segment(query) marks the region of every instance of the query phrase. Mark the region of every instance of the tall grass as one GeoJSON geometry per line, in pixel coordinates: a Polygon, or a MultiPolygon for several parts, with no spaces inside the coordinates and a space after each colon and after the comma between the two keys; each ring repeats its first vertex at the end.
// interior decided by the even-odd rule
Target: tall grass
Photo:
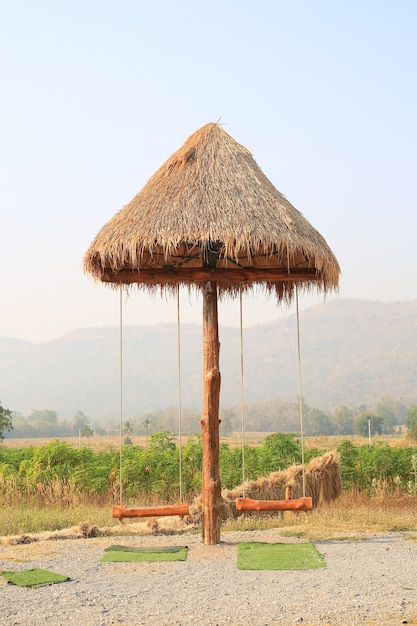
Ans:
{"type": "MultiPolygon", "coordinates": [[[[240,531],[277,529],[277,533],[286,536],[295,536],[313,541],[330,539],[357,538],[363,537],[370,533],[380,533],[387,532],[406,533],[417,540],[417,497],[393,496],[387,493],[384,497],[370,498],[366,493],[351,490],[342,494],[337,501],[325,505],[307,513],[289,511],[282,514],[259,514],[243,515],[235,520],[228,520],[223,523],[223,531],[240,531]]],[[[0,536],[27,534],[68,529],[85,521],[100,528],[119,527],[119,522],[111,518],[112,503],[89,503],[60,506],[41,507],[32,502],[0,507],[0,536]]],[[[158,528],[163,532],[163,518],[158,528]]],[[[199,530],[190,526],[190,530],[199,530]]]]}
{"type": "MultiPolygon", "coordinates": [[[[87,522],[100,526],[119,525],[111,516],[112,505],[118,500],[120,480],[118,451],[112,448],[99,452],[84,448],[74,448],[63,441],[51,441],[46,446],[18,449],[0,448],[0,535],[59,530],[87,522]]],[[[287,513],[283,516],[243,516],[234,522],[227,522],[225,528],[263,527],[268,524],[292,532],[330,534],[329,529],[342,533],[416,530],[417,466],[417,450],[409,447],[393,448],[384,443],[367,446],[356,446],[346,439],[339,446],[344,493],[337,501],[317,509],[308,515],[287,513]]],[[[178,496],[178,450],[170,433],[153,434],[148,447],[128,446],[124,452],[123,476],[125,504],[156,504],[175,501],[178,496]]],[[[292,435],[276,433],[265,439],[264,445],[248,448],[245,454],[247,481],[299,461],[299,444],[292,435]]],[[[189,439],[183,450],[183,471],[184,493],[189,504],[201,491],[202,444],[198,437],[189,439]]],[[[221,478],[224,487],[233,488],[241,482],[241,450],[222,443],[220,452],[221,478]]],[[[307,460],[318,451],[309,447],[306,451],[307,460]]]]}

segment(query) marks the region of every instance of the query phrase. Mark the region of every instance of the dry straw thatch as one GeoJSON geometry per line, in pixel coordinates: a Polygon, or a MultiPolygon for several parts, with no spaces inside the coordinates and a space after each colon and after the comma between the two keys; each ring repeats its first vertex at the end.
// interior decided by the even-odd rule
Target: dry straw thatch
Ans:
{"type": "MultiPolygon", "coordinates": [[[[239,486],[232,490],[222,490],[223,501],[222,512],[222,520],[235,518],[239,515],[236,511],[236,499],[243,496],[256,500],[284,500],[287,487],[291,487],[291,498],[295,499],[303,496],[303,470],[301,465],[296,465],[282,471],[273,472],[269,476],[252,481],[248,481],[243,491],[243,486],[239,486]]],[[[305,470],[306,490],[306,497],[312,497],[314,507],[333,501],[341,494],[342,487],[339,455],[335,452],[327,452],[323,456],[312,459],[305,470]]],[[[201,514],[201,497],[197,497],[190,507],[191,519],[195,522],[199,521],[201,514]]],[[[259,515],[259,513],[246,512],[245,515],[259,515]]]]}
{"type": "Polygon", "coordinates": [[[307,290],[313,286],[325,292],[337,288],[340,270],[338,263],[324,239],[273,185],[263,173],[247,149],[238,143],[218,124],[210,123],[195,132],[155,173],[140,192],[102,228],[92,243],[84,258],[84,270],[98,280],[114,283],[132,283],[147,289],[173,289],[178,283],[198,286],[210,278],[201,273],[202,268],[214,270],[212,280],[216,280],[220,294],[249,288],[260,283],[268,290],[274,290],[279,298],[291,298],[296,280],[307,290]],[[272,268],[279,271],[274,275],[267,276],[272,268]],[[218,270],[232,270],[227,273],[218,270]]]}

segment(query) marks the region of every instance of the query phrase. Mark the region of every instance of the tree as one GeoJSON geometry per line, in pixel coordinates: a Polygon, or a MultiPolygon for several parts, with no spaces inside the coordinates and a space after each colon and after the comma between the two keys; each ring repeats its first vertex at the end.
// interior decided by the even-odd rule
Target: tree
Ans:
{"type": "Polygon", "coordinates": [[[51,437],[56,436],[57,432],[58,420],[58,414],[55,410],[45,409],[43,410],[33,410],[28,417],[28,423],[32,425],[36,431],[38,436],[51,437]]]}
{"type": "Polygon", "coordinates": [[[164,451],[171,450],[176,450],[176,445],[174,441],[175,437],[173,434],[168,431],[163,431],[155,433],[151,436],[151,449],[154,450],[164,451]]]}
{"type": "Polygon", "coordinates": [[[355,433],[363,437],[367,437],[369,433],[369,426],[371,436],[377,434],[382,435],[383,421],[384,421],[382,417],[377,416],[370,412],[365,411],[360,413],[355,422],[355,433]]]}
{"type": "Polygon", "coordinates": [[[84,426],[89,424],[90,422],[89,418],[81,411],[79,410],[74,416],[72,420],[73,427],[74,431],[74,434],[77,435],[82,432],[84,426]]]}
{"type": "Polygon", "coordinates": [[[5,409],[0,402],[0,441],[4,440],[4,432],[9,431],[13,429],[11,412],[9,409],[5,409]]]}
{"type": "Polygon", "coordinates": [[[341,406],[334,410],[334,420],[336,424],[337,434],[344,435],[353,434],[354,428],[354,412],[345,405],[341,405],[341,406]]]}
{"type": "Polygon", "coordinates": [[[133,435],[134,429],[132,423],[129,421],[125,421],[123,425],[123,432],[126,436],[130,436],[133,435]]]}
{"type": "Polygon", "coordinates": [[[146,431],[146,445],[148,445],[149,433],[149,428],[151,424],[151,420],[148,418],[144,420],[143,425],[145,427],[146,431]]]}
{"type": "Polygon", "coordinates": [[[281,468],[285,468],[295,463],[300,462],[301,458],[301,444],[294,434],[278,432],[267,436],[264,441],[264,444],[260,451],[261,461],[263,464],[263,471],[267,472],[271,466],[275,471],[281,468]]]}
{"type": "Polygon", "coordinates": [[[90,436],[92,436],[94,435],[94,431],[88,424],[84,424],[82,428],[81,433],[82,436],[86,436],[89,443],[90,436]]]}
{"type": "Polygon", "coordinates": [[[319,409],[313,408],[308,407],[305,420],[306,424],[306,432],[311,435],[317,436],[322,435],[331,435],[335,434],[336,430],[336,426],[329,415],[325,413],[319,409]]]}
{"type": "Polygon", "coordinates": [[[124,439],[124,444],[127,445],[132,445],[131,435],[133,435],[133,433],[134,429],[132,424],[130,421],[126,421],[123,425],[123,432],[125,436],[124,439]]]}
{"type": "Polygon", "coordinates": [[[408,437],[412,440],[417,441],[417,406],[413,406],[407,411],[405,419],[405,424],[407,428],[408,432],[408,437]]]}
{"type": "Polygon", "coordinates": [[[383,429],[384,433],[390,434],[394,432],[396,426],[404,423],[405,414],[407,410],[405,405],[388,397],[384,397],[379,402],[375,410],[376,415],[383,418],[384,422],[384,427],[383,429]]]}
{"type": "Polygon", "coordinates": [[[220,432],[220,436],[227,437],[233,434],[233,420],[236,419],[236,414],[233,410],[229,409],[222,409],[221,414],[220,432]]]}

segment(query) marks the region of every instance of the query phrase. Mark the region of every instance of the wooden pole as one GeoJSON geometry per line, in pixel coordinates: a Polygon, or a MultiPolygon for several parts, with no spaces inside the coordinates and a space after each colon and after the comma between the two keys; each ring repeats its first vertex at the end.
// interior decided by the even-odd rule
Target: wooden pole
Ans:
{"type": "Polygon", "coordinates": [[[222,506],[221,485],[219,467],[219,407],[221,379],[219,365],[219,358],[220,346],[218,332],[217,284],[213,281],[204,283],[203,292],[203,412],[201,421],[203,449],[202,484],[202,541],[208,545],[214,545],[220,543],[221,510],[222,506]]]}

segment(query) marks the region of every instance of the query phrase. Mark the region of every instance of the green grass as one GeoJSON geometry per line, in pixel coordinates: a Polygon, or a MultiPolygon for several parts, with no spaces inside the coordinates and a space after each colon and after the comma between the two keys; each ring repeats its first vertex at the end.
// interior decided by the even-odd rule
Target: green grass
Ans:
{"type": "Polygon", "coordinates": [[[325,561],[312,543],[298,543],[294,544],[286,543],[276,543],[250,542],[248,543],[239,543],[237,553],[238,569],[243,570],[304,570],[321,568],[326,567],[325,561]]]}
{"type": "Polygon", "coordinates": [[[33,568],[35,569],[23,570],[15,572],[7,571],[2,571],[1,574],[6,580],[12,584],[22,587],[29,587],[36,588],[52,584],[64,582],[71,580],[67,576],[37,568],[33,568]]]}
{"type": "Polygon", "coordinates": [[[124,546],[115,545],[105,549],[105,553],[100,562],[148,562],[171,561],[185,561],[187,556],[188,548],[185,546],[175,546],[155,548],[132,548],[124,546]]]}

